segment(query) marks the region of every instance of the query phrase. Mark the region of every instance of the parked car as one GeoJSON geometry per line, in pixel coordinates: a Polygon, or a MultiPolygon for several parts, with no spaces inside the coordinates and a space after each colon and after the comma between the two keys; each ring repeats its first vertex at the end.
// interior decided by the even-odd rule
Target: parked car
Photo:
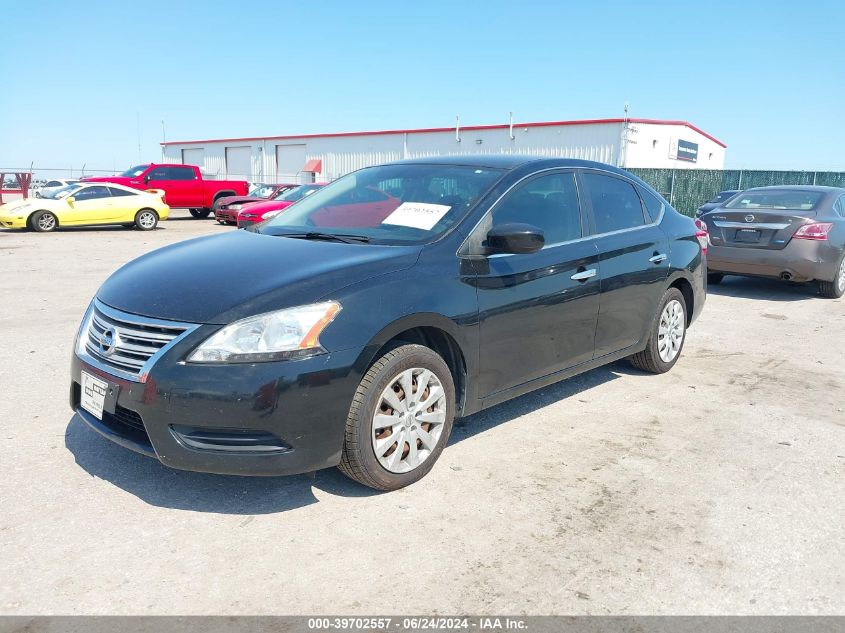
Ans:
{"type": "Polygon", "coordinates": [[[469,155],[412,160],[362,169],[331,183],[267,222],[250,229],[176,243],[124,265],[101,286],[82,319],[72,360],[70,404],[84,422],[111,440],[179,469],[246,475],[292,474],[334,466],[361,483],[384,491],[404,487],[426,475],[446,445],[455,419],[623,357],[647,372],[669,371],[681,355],[687,327],[702,310],[706,294],[704,261],[693,220],[674,211],[645,183],[621,169],[588,161],[504,155],[469,155]],[[365,199],[373,189],[390,194],[396,208],[350,213],[346,201],[365,199]]]}
{"type": "Polygon", "coordinates": [[[170,208],[163,201],[163,192],[159,190],[142,191],[116,184],[76,183],[52,192],[49,196],[16,201],[0,206],[0,226],[7,228],[29,228],[37,232],[49,232],[61,227],[70,226],[117,225],[132,226],[144,231],[155,229],[159,221],[168,218],[170,208]]]}
{"type": "Polygon", "coordinates": [[[229,196],[218,199],[215,203],[213,210],[216,220],[221,224],[236,224],[238,213],[243,206],[255,202],[261,202],[267,200],[272,200],[286,192],[299,186],[300,185],[288,183],[286,184],[274,184],[263,185],[254,189],[248,196],[229,196]]]}
{"type": "Polygon", "coordinates": [[[796,282],[818,281],[821,294],[831,298],[841,297],[845,291],[845,188],[813,186],[774,186],[749,189],[717,209],[702,216],[701,220],[706,223],[711,241],[707,262],[709,283],[720,283],[726,274],[767,277],[796,282]]]}
{"type": "Polygon", "coordinates": [[[251,203],[243,206],[237,213],[236,222],[239,228],[247,227],[273,217],[296,202],[310,195],[325,185],[321,183],[301,185],[281,193],[271,200],[251,203]]]}
{"type": "Polygon", "coordinates": [[[50,198],[55,192],[68,186],[80,182],[76,179],[52,179],[47,181],[44,185],[33,191],[35,198],[50,198]]]}
{"type": "Polygon", "coordinates": [[[115,183],[138,189],[157,189],[165,191],[165,200],[171,208],[189,208],[192,216],[198,218],[208,217],[214,204],[219,198],[238,195],[243,196],[247,195],[248,185],[247,181],[227,180],[205,180],[199,168],[191,165],[165,164],[146,164],[133,167],[118,176],[84,178],[83,182],[115,183]]]}
{"type": "Polygon", "coordinates": [[[717,208],[742,191],[743,190],[726,190],[720,192],[697,209],[695,213],[695,217],[698,218],[705,213],[717,208]]]}

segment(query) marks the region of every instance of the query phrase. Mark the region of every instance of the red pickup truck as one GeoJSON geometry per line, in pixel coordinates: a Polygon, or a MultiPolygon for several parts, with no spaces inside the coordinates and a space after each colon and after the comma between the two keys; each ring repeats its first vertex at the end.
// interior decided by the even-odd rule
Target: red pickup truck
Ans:
{"type": "Polygon", "coordinates": [[[199,168],[191,165],[171,164],[145,164],[132,167],[118,176],[104,177],[92,177],[81,179],[86,182],[111,182],[138,189],[159,189],[165,192],[165,202],[172,208],[188,208],[195,218],[208,218],[214,203],[218,198],[237,195],[244,196],[248,193],[248,185],[247,181],[205,180],[199,168]]]}

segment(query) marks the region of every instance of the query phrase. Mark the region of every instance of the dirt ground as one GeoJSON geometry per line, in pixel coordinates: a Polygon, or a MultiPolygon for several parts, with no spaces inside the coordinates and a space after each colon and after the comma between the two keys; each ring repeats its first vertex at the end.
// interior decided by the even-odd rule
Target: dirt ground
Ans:
{"type": "Polygon", "coordinates": [[[682,359],[670,374],[652,377],[618,362],[462,420],[435,469],[420,483],[396,493],[376,494],[327,469],[313,476],[255,479],[178,472],[110,443],[86,428],[69,410],[67,394],[72,343],[82,313],[101,282],[126,260],[174,241],[233,229],[177,214],[153,234],[123,229],[74,230],[45,235],[0,230],[0,385],[0,569],[0,613],[5,614],[805,614],[845,614],[845,363],[845,301],[819,298],[812,287],[733,278],[712,289],[703,314],[690,331],[682,359]]]}

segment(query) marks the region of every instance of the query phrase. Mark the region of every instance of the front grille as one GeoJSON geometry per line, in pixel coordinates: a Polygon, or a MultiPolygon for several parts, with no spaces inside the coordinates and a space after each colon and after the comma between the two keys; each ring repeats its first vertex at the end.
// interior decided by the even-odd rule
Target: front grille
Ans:
{"type": "Polygon", "coordinates": [[[175,338],[186,332],[190,326],[183,324],[172,324],[139,316],[121,313],[96,302],[92,309],[85,342],[85,351],[100,363],[123,372],[136,375],[140,374],[144,365],[175,338]]]}

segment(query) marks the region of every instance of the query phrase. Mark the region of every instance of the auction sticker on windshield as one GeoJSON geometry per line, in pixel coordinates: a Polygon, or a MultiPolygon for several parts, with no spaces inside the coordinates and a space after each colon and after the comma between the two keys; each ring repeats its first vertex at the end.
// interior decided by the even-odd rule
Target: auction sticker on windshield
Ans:
{"type": "Polygon", "coordinates": [[[381,223],[384,224],[403,226],[425,230],[431,230],[451,208],[452,206],[427,203],[405,202],[400,205],[386,218],[381,223]]]}
{"type": "Polygon", "coordinates": [[[82,370],[81,375],[81,394],[80,405],[98,419],[102,419],[103,412],[106,393],[108,389],[108,383],[93,376],[82,370]]]}

